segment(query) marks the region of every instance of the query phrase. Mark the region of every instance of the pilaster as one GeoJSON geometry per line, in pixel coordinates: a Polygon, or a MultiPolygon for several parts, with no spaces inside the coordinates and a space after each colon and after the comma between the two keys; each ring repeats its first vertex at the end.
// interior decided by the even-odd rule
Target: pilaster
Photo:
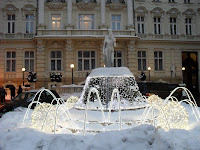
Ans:
{"type": "Polygon", "coordinates": [[[68,3],[67,6],[67,24],[70,25],[72,24],[72,0],[68,0],[67,3],[68,3]]]}
{"type": "Polygon", "coordinates": [[[39,12],[38,18],[39,16],[38,23],[39,26],[44,25],[44,0],[40,0],[38,1],[39,3],[39,11],[38,14],[39,12]]]}
{"type": "Polygon", "coordinates": [[[127,67],[129,68],[132,73],[137,71],[137,61],[136,54],[135,41],[133,40],[131,40],[128,44],[127,60],[127,67]]]}
{"type": "Polygon", "coordinates": [[[127,7],[128,21],[128,26],[133,26],[133,4],[132,0],[127,0],[127,7]]]}

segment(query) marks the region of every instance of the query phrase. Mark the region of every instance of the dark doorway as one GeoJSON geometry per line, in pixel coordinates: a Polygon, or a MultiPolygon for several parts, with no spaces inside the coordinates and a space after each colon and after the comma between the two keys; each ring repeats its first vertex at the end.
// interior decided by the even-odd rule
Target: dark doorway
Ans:
{"type": "Polygon", "coordinates": [[[199,93],[198,90],[199,86],[198,88],[198,62],[197,53],[195,52],[182,52],[182,67],[185,67],[185,70],[183,70],[183,81],[186,85],[186,87],[194,94],[192,95],[197,95],[199,93]]]}

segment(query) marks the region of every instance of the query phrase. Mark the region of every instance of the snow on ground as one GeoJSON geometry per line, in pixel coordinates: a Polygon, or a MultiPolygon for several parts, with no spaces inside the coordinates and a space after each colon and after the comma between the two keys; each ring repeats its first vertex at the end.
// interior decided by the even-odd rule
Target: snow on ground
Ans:
{"type": "MultiPolygon", "coordinates": [[[[27,109],[20,107],[16,108],[13,112],[9,112],[4,115],[0,119],[0,150],[81,150],[147,150],[200,150],[200,122],[196,122],[195,118],[189,105],[183,104],[187,110],[190,115],[190,119],[189,124],[191,129],[187,130],[179,129],[174,129],[167,131],[160,129],[156,129],[154,126],[147,124],[131,126],[127,129],[119,131],[117,127],[115,131],[109,131],[98,133],[87,132],[84,137],[82,132],[71,133],[71,130],[64,128],[65,126],[64,121],[61,119],[58,125],[59,126],[57,134],[46,132],[41,132],[40,130],[34,129],[30,127],[30,117],[25,124],[22,124],[24,115],[27,109]]],[[[130,119],[137,119],[142,114],[142,109],[136,113],[129,111],[125,112],[125,111],[122,112],[122,116],[123,120],[130,119]]],[[[78,112],[77,110],[71,108],[70,112],[73,118],[75,117],[79,120],[83,119],[83,111],[78,112]]],[[[100,112],[91,111],[87,113],[89,113],[91,118],[95,118],[95,116],[101,118],[100,112]]],[[[71,95],[61,95],[66,98],[65,99],[71,95]]],[[[117,113],[113,113],[112,116],[117,116],[117,113]]],[[[76,96],[80,96],[80,94],[72,94],[76,96]]],[[[31,109],[30,114],[33,113],[31,109]]]]}

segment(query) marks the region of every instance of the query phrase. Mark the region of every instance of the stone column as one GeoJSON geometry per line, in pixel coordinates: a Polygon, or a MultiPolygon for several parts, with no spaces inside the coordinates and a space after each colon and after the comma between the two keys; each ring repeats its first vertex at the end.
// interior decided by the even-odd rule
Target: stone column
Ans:
{"type": "Polygon", "coordinates": [[[67,24],[70,25],[72,24],[72,0],[68,0],[67,3],[68,1],[67,6],[67,24]]]}
{"type": "Polygon", "coordinates": [[[6,58],[4,56],[6,56],[6,54],[3,48],[0,48],[0,56],[1,56],[0,63],[1,65],[0,65],[0,71],[1,73],[0,73],[0,82],[4,82],[4,79],[5,77],[4,77],[4,72],[6,69],[5,69],[6,68],[5,61],[4,59],[6,58]],[[4,67],[5,67],[5,68],[4,67]]]}
{"type": "MultiPolygon", "coordinates": [[[[200,94],[200,60],[198,60],[198,80],[199,92],[200,94]]],[[[198,58],[200,58],[200,51],[198,51],[198,58]]]]}
{"type": "Polygon", "coordinates": [[[65,57],[64,55],[65,59],[65,73],[66,71],[65,76],[65,84],[72,84],[72,79],[71,81],[72,75],[71,71],[72,73],[72,71],[70,67],[70,64],[74,64],[75,65],[74,72],[74,82],[76,82],[75,77],[75,70],[77,70],[77,66],[78,67],[75,63],[74,59],[73,46],[72,40],[65,40],[65,57]]]}
{"type": "Polygon", "coordinates": [[[38,25],[44,25],[44,0],[40,0],[38,1],[39,3],[39,13],[38,17],[39,17],[38,21],[38,25]]]}
{"type": "Polygon", "coordinates": [[[105,24],[105,0],[101,0],[101,26],[104,26],[105,24]]]}
{"type": "Polygon", "coordinates": [[[133,26],[133,1],[131,0],[127,0],[127,7],[128,21],[128,26],[133,26]]]}
{"type": "Polygon", "coordinates": [[[136,55],[135,42],[136,41],[132,40],[128,43],[127,58],[124,59],[127,59],[127,66],[133,74],[134,71],[134,76],[136,74],[137,70],[137,62],[136,55]]]}
{"type": "Polygon", "coordinates": [[[45,50],[43,40],[37,40],[36,58],[36,67],[37,79],[38,79],[36,83],[37,84],[36,88],[46,87],[45,86],[45,63],[46,65],[45,60],[45,50]]]}

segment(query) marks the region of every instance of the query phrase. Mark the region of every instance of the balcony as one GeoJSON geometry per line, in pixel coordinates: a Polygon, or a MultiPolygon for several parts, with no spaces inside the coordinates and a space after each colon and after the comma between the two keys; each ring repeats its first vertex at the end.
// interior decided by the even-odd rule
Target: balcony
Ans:
{"type": "Polygon", "coordinates": [[[64,0],[46,0],[46,5],[51,9],[61,9],[66,5],[66,1],[64,0]]]}
{"type": "Polygon", "coordinates": [[[65,2],[67,1],[63,0],[46,0],[47,4],[49,2],[57,2],[55,3],[60,2],[66,3],[65,2]]]}
{"type": "Polygon", "coordinates": [[[33,33],[0,33],[0,39],[32,39],[33,38],[35,34],[33,33]]]}
{"type": "Polygon", "coordinates": [[[125,2],[124,0],[107,0],[106,5],[107,6],[112,10],[121,10],[126,7],[125,2]]]}
{"type": "Polygon", "coordinates": [[[96,0],[76,0],[77,6],[79,9],[84,10],[93,10],[95,8],[96,4],[96,0]]]}
{"type": "MultiPolygon", "coordinates": [[[[63,29],[59,30],[43,29],[39,29],[38,32],[38,36],[40,37],[44,36],[43,37],[47,36],[50,37],[60,37],[62,38],[70,36],[71,37],[82,37],[87,36],[99,38],[97,37],[105,37],[103,36],[108,35],[108,31],[106,30],[104,30],[100,29],[102,30],[97,29],[89,30],[73,29],[63,29]]],[[[115,36],[122,37],[128,37],[132,36],[131,37],[135,36],[135,31],[133,30],[119,30],[117,31],[113,31],[113,33],[115,36]]]]}

